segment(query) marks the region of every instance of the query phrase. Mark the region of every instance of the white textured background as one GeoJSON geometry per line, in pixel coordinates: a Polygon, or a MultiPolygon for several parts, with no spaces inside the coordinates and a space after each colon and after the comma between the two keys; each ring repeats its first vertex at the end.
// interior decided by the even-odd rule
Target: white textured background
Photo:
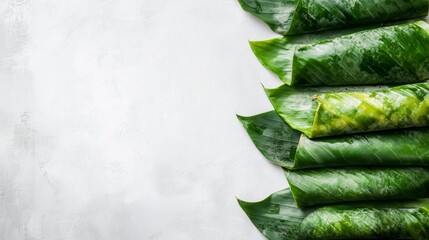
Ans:
{"type": "Polygon", "coordinates": [[[235,196],[251,201],[260,200],[269,194],[285,187],[286,183],[280,170],[264,160],[251,142],[235,117],[235,113],[249,115],[269,110],[270,106],[259,82],[274,86],[279,82],[259,64],[251,52],[246,40],[270,38],[274,35],[267,27],[243,11],[235,0],[68,0],[0,0],[0,240],[41,239],[149,239],[153,240],[218,239],[263,239],[236,203],[235,196]]]}

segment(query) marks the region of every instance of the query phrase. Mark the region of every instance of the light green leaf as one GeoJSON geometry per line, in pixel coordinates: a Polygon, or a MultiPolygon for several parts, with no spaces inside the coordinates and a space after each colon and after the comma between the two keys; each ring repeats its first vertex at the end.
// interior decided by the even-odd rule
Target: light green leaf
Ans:
{"type": "Polygon", "coordinates": [[[306,88],[294,88],[284,85],[274,89],[267,89],[266,92],[276,111],[285,122],[293,128],[302,132],[310,138],[320,137],[385,130],[415,127],[424,127],[429,126],[429,82],[413,84],[394,87],[379,86],[369,87],[348,87],[306,88]]]}

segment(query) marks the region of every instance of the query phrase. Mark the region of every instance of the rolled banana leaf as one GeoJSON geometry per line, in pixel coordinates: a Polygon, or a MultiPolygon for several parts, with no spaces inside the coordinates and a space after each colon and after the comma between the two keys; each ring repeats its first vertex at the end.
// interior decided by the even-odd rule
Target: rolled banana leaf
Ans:
{"type": "Polygon", "coordinates": [[[348,168],[328,168],[290,171],[285,169],[285,174],[293,195],[298,207],[303,208],[310,206],[335,203],[359,201],[382,200],[397,200],[421,198],[429,198],[429,168],[419,167],[350,167],[348,168]]]}
{"type": "Polygon", "coordinates": [[[261,233],[270,240],[321,240],[366,239],[407,239],[422,240],[429,239],[429,199],[424,199],[402,202],[365,202],[300,209],[295,206],[290,189],[286,189],[273,194],[264,200],[260,202],[251,203],[238,200],[241,207],[261,233]]]}
{"type": "Polygon", "coordinates": [[[307,88],[292,88],[286,85],[283,85],[275,89],[267,89],[266,92],[276,111],[285,122],[293,128],[302,132],[309,138],[322,137],[346,134],[368,132],[392,129],[400,129],[414,127],[425,127],[429,126],[429,83],[426,82],[392,87],[381,86],[367,87],[307,88]]]}
{"type": "Polygon", "coordinates": [[[414,18],[426,16],[428,12],[428,0],[380,0],[376,1],[370,0],[341,1],[319,0],[238,0],[243,9],[266,23],[273,31],[283,35],[294,35],[331,29],[378,23],[383,23],[396,20],[414,18]]]}
{"type": "Polygon", "coordinates": [[[254,143],[259,150],[269,161],[288,169],[298,169],[327,167],[350,166],[377,165],[398,165],[429,166],[429,128],[397,130],[324,138],[310,139],[300,132],[293,129],[283,121],[275,111],[272,111],[249,117],[238,116],[238,117],[254,143]]]}
{"type": "Polygon", "coordinates": [[[429,79],[429,24],[421,21],[417,22],[372,29],[309,44],[307,38],[279,38],[263,41],[249,42],[255,55],[263,65],[274,73],[285,83],[292,86],[353,85],[394,84],[420,82],[429,79]]]}

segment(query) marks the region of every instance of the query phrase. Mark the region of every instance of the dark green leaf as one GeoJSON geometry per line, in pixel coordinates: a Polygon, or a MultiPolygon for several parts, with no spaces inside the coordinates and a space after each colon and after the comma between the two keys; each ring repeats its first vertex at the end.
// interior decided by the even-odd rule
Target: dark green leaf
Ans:
{"type": "Polygon", "coordinates": [[[265,113],[251,117],[238,116],[239,120],[240,120],[253,141],[257,147],[267,159],[281,166],[289,168],[295,168],[296,162],[293,160],[301,137],[301,133],[287,126],[275,111],[265,113]]]}
{"type": "Polygon", "coordinates": [[[429,169],[420,167],[351,167],[349,168],[334,168],[299,170],[293,171],[285,170],[286,177],[296,202],[299,207],[304,207],[334,203],[358,201],[379,200],[395,200],[421,198],[429,197],[429,169]]]}
{"type": "Polygon", "coordinates": [[[249,117],[238,116],[255,145],[268,160],[285,168],[292,169],[313,168],[343,166],[372,165],[402,165],[429,166],[429,128],[386,131],[380,132],[360,134],[314,139],[310,139],[304,135],[288,126],[278,115],[275,111],[272,111],[249,117]]]}
{"type": "Polygon", "coordinates": [[[375,1],[371,0],[341,1],[316,0],[240,0],[239,1],[243,9],[268,24],[272,30],[283,35],[292,35],[346,27],[376,23],[382,23],[395,20],[422,17],[428,14],[428,2],[424,0],[381,0],[375,1]]]}
{"type": "Polygon", "coordinates": [[[256,56],[264,66],[275,73],[283,81],[287,84],[293,86],[351,85],[395,84],[420,82],[429,79],[429,25],[424,21],[416,22],[368,30],[308,44],[308,39],[303,37],[295,38],[279,38],[263,41],[250,42],[251,47],[256,56]]]}
{"type": "Polygon", "coordinates": [[[289,189],[286,189],[273,194],[261,202],[251,203],[239,200],[239,204],[261,233],[271,240],[299,240],[303,239],[322,240],[353,239],[415,239],[419,240],[428,239],[429,235],[429,213],[427,208],[429,205],[429,199],[424,199],[411,201],[395,202],[361,202],[337,205],[332,205],[325,207],[316,207],[308,208],[303,210],[296,207],[291,193],[289,189]]]}
{"type": "Polygon", "coordinates": [[[289,189],[285,189],[268,197],[267,199],[257,203],[251,203],[238,200],[241,207],[258,229],[269,239],[298,239],[299,226],[304,218],[308,215],[311,210],[302,210],[297,208],[289,189]]]}

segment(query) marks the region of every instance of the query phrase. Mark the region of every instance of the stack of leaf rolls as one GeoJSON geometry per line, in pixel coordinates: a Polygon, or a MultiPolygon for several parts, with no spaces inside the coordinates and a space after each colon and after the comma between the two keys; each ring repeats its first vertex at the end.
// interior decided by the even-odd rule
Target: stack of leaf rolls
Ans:
{"type": "Polygon", "coordinates": [[[239,204],[253,223],[268,240],[406,239],[429,240],[429,24],[421,18],[428,14],[428,0],[355,0],[351,1],[323,0],[238,0],[243,9],[268,24],[271,29],[284,36],[275,39],[250,42],[251,48],[262,65],[279,77],[283,85],[273,89],[264,89],[274,110],[252,116],[237,116],[255,145],[267,160],[281,167],[289,187],[273,194],[261,202],[252,203],[239,200],[239,204]]]}

